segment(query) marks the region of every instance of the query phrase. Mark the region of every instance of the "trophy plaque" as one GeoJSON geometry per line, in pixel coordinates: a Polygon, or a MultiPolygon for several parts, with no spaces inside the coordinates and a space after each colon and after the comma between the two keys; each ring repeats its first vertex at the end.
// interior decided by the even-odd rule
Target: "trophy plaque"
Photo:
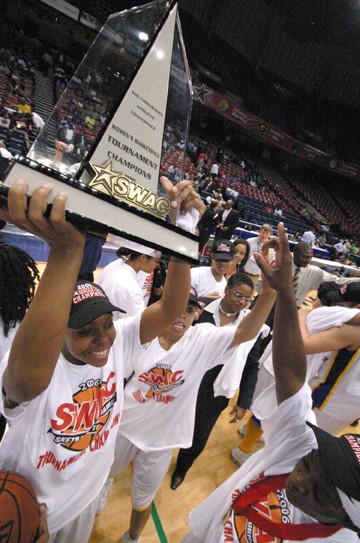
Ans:
{"type": "Polygon", "coordinates": [[[194,262],[198,260],[198,238],[170,223],[168,219],[170,204],[159,181],[161,175],[166,175],[170,165],[174,165],[171,182],[175,182],[183,177],[192,102],[192,85],[182,35],[176,1],[157,0],[148,4],[111,15],[95,39],[88,52],[64,90],[57,88],[58,98],[57,104],[26,156],[17,156],[5,180],[5,186],[10,186],[19,176],[29,180],[29,194],[45,182],[51,182],[54,188],[53,193],[64,191],[68,193],[67,218],[87,230],[102,235],[112,233],[194,262]]]}

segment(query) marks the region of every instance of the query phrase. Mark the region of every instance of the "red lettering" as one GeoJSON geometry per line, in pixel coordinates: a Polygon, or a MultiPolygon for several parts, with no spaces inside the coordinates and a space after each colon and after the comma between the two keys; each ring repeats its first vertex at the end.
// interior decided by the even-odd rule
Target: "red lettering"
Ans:
{"type": "Polygon", "coordinates": [[[81,428],[87,429],[91,428],[94,424],[94,422],[100,418],[101,409],[99,405],[99,399],[96,399],[91,403],[87,401],[82,403],[78,411],[74,428],[74,432],[76,432],[81,428]]]}
{"type": "Polygon", "coordinates": [[[116,382],[114,381],[110,387],[109,389],[109,382],[111,382],[115,377],[115,373],[113,372],[111,372],[106,383],[106,393],[107,393],[105,397],[108,397],[114,394],[116,389],[116,382]]]}
{"type": "Polygon", "coordinates": [[[230,543],[234,541],[233,534],[233,527],[231,522],[229,521],[231,520],[227,520],[224,526],[224,530],[223,532],[224,538],[224,542],[226,543],[230,543]]]}
{"type": "Polygon", "coordinates": [[[141,382],[145,383],[149,383],[150,381],[149,374],[146,372],[138,376],[138,380],[141,382]]]}
{"type": "Polygon", "coordinates": [[[59,431],[64,430],[70,426],[71,426],[73,419],[73,415],[76,409],[76,407],[72,404],[65,403],[59,406],[56,412],[57,420],[51,418],[51,424],[54,430],[59,431]]]}
{"type": "Polygon", "coordinates": [[[183,374],[183,370],[178,370],[173,373],[171,377],[171,383],[175,383],[181,380],[183,374]]]}

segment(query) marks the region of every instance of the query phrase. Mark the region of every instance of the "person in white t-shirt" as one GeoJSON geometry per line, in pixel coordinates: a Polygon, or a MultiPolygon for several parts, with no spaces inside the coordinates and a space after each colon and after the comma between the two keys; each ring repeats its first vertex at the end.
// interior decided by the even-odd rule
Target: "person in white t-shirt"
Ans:
{"type": "MultiPolygon", "coordinates": [[[[126,316],[136,315],[142,312],[147,305],[150,294],[145,299],[143,287],[144,281],[144,274],[146,277],[152,274],[159,261],[161,256],[161,252],[145,246],[111,234],[106,240],[118,247],[117,253],[118,260],[112,262],[105,267],[99,275],[97,282],[102,287],[113,304],[122,307],[126,312],[126,316]]],[[[121,314],[117,316],[121,319],[121,314]]]]}
{"type": "Polygon", "coordinates": [[[195,267],[191,269],[191,283],[200,298],[204,298],[215,299],[223,297],[227,283],[226,275],[229,273],[235,254],[235,247],[230,241],[225,240],[214,241],[210,257],[211,266],[205,266],[195,267]]]}
{"type": "Polygon", "coordinates": [[[314,234],[315,230],[316,229],[312,228],[304,232],[301,238],[301,241],[305,242],[313,246],[316,239],[315,232],[314,234]]]}
{"type": "Polygon", "coordinates": [[[247,238],[250,248],[249,257],[245,265],[244,269],[251,278],[253,282],[255,289],[260,278],[261,272],[253,253],[261,253],[264,244],[270,237],[272,233],[272,228],[270,224],[264,224],[260,227],[258,236],[251,238],[247,238]]]}
{"type": "MultiPolygon", "coordinates": [[[[195,410],[198,391],[204,374],[211,368],[220,363],[226,365],[233,362],[234,347],[246,349],[245,360],[249,349],[247,343],[256,338],[274,303],[274,292],[267,289],[266,285],[255,307],[238,325],[218,328],[208,323],[191,326],[196,316],[198,300],[195,290],[191,290],[187,308],[159,337],[144,347],[143,351],[134,364],[135,374],[126,385],[124,407],[116,447],[114,464],[111,471],[112,476],[123,472],[131,461],[133,463],[132,510],[129,530],[123,536],[123,543],[138,542],[142,531],[149,517],[151,504],[170,464],[173,449],[177,447],[191,447],[195,420],[195,410]]],[[[236,355],[237,361],[243,361],[237,349],[236,355]]]]}
{"type": "Polygon", "coordinates": [[[277,291],[273,336],[273,357],[276,382],[259,397],[255,405],[256,414],[262,421],[267,446],[255,454],[223,484],[190,514],[190,533],[183,539],[183,543],[222,543],[226,542],[243,543],[270,541],[286,543],[304,541],[312,542],[355,543],[360,526],[360,435],[349,434],[340,438],[331,436],[314,425],[315,417],[311,409],[311,390],[305,382],[306,372],[306,360],[299,326],[297,310],[291,277],[291,257],[283,224],[279,223],[279,242],[276,238],[268,242],[276,251],[276,260],[270,267],[260,255],[255,256],[271,287],[277,291]]]}
{"type": "MultiPolygon", "coordinates": [[[[358,383],[360,336],[359,332],[360,318],[360,281],[341,286],[333,282],[325,282],[320,285],[318,292],[318,298],[313,305],[314,297],[309,295],[306,299],[303,307],[299,309],[300,326],[307,360],[307,380],[312,390],[313,407],[318,425],[323,429],[335,435],[360,416],[358,383]],[[315,310],[310,309],[314,304],[315,310]]],[[[251,454],[252,449],[263,432],[253,415],[248,421],[244,432],[239,446],[232,451],[232,460],[240,466],[251,454]]],[[[253,399],[275,381],[272,360],[272,346],[270,342],[260,360],[260,370],[253,399]]]]}
{"type": "MultiPolygon", "coordinates": [[[[108,475],[113,460],[115,443],[123,402],[123,379],[132,372],[133,364],[144,345],[160,334],[186,306],[190,279],[189,264],[177,259],[171,259],[162,299],[148,308],[140,315],[113,323],[112,312],[121,309],[110,303],[103,290],[92,282],[76,282],[83,255],[85,237],[65,220],[65,193],[55,196],[49,218],[43,217],[51,187],[48,183],[36,189],[28,201],[26,197],[28,183],[20,178],[10,189],[8,198],[9,214],[1,209],[0,217],[44,239],[50,246],[48,262],[33,301],[15,336],[9,355],[4,357],[0,366],[0,411],[11,423],[0,448],[0,464],[3,469],[18,472],[28,478],[36,490],[39,501],[47,503],[47,516],[51,543],[86,543],[90,537],[100,492],[108,475]],[[177,287],[182,284],[185,292],[177,287]]],[[[200,213],[205,207],[188,182],[180,182],[175,191],[169,180],[162,179],[173,207],[191,209],[191,222],[194,229],[200,213]]]]}

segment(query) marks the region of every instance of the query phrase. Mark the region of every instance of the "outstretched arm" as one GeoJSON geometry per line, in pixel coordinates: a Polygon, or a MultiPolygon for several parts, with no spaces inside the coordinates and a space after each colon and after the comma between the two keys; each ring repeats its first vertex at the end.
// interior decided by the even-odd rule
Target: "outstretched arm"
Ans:
{"type": "Polygon", "coordinates": [[[306,359],[299,324],[297,308],[292,284],[291,269],[291,256],[283,223],[278,224],[279,238],[274,238],[266,242],[268,246],[275,248],[276,256],[269,266],[261,255],[256,255],[256,260],[271,287],[277,292],[273,332],[273,361],[276,383],[277,400],[279,404],[299,391],[305,382],[306,372],[306,359]]]}
{"type": "MultiPolygon", "coordinates": [[[[188,300],[190,289],[190,267],[188,263],[172,256],[170,260],[163,292],[161,299],[157,302],[147,307],[142,314],[140,326],[140,339],[142,344],[146,343],[158,336],[185,310],[188,300]]],[[[185,223],[189,228],[193,233],[199,219],[205,210],[205,206],[189,181],[182,181],[174,187],[170,181],[166,178],[161,178],[162,183],[172,204],[171,220],[175,223],[185,223]]]]}
{"type": "Polygon", "coordinates": [[[29,201],[26,196],[27,182],[19,179],[10,190],[8,198],[10,220],[19,227],[47,241],[50,246],[48,262],[33,301],[15,336],[10,353],[7,369],[4,374],[3,385],[9,406],[33,399],[46,389],[52,377],[62,346],[69,315],[74,286],[81,263],[85,241],[85,237],[65,220],[65,210],[66,196],[63,192],[55,197],[49,219],[44,216],[47,204],[47,198],[51,190],[51,185],[44,185],[35,190],[29,201]]]}

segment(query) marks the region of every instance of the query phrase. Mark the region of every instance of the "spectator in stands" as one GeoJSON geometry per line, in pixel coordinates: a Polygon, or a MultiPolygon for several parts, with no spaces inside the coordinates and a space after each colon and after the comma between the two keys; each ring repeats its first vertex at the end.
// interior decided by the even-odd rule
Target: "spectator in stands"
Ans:
{"type": "Polygon", "coordinates": [[[233,241],[233,243],[235,250],[234,260],[231,266],[229,273],[230,276],[236,273],[239,273],[243,271],[246,264],[248,260],[250,252],[250,246],[247,240],[240,238],[238,238],[233,241]]]}
{"type": "Polygon", "coordinates": [[[341,254],[346,253],[346,247],[344,243],[344,240],[340,239],[337,243],[333,245],[333,247],[337,253],[338,256],[343,255],[341,254]]]}
{"type": "Polygon", "coordinates": [[[219,211],[217,215],[214,219],[216,229],[215,236],[215,240],[224,239],[230,240],[232,236],[234,230],[238,225],[240,216],[238,211],[233,208],[234,204],[234,200],[228,199],[225,204],[225,208],[219,211]]]}
{"type": "Polygon", "coordinates": [[[41,57],[40,62],[40,69],[45,77],[48,77],[49,70],[52,68],[53,64],[53,59],[51,55],[46,51],[45,50],[41,57]]]}
{"type": "Polygon", "coordinates": [[[300,236],[299,232],[295,232],[295,233],[291,235],[290,240],[290,241],[294,242],[298,242],[300,240],[300,236]]]}
{"type": "Polygon", "coordinates": [[[305,241],[303,242],[310,244],[312,247],[314,243],[316,238],[315,233],[314,235],[315,230],[314,228],[310,228],[310,229],[304,232],[301,238],[301,241],[305,241]]]}
{"type": "Polygon", "coordinates": [[[217,163],[218,162],[214,162],[211,167],[210,173],[211,177],[217,177],[219,174],[219,167],[217,163]]]}
{"type": "Polygon", "coordinates": [[[10,132],[12,136],[21,135],[23,139],[26,149],[28,149],[30,144],[29,141],[29,115],[19,113],[15,113],[11,120],[11,128],[10,132]]]}
{"type": "Polygon", "coordinates": [[[253,282],[255,289],[260,278],[261,273],[254,256],[253,257],[254,253],[261,253],[264,244],[270,237],[272,233],[272,228],[270,224],[263,224],[259,231],[259,235],[255,237],[248,239],[250,250],[249,258],[244,268],[246,272],[251,278],[253,282]]]}
{"type": "Polygon", "coordinates": [[[4,109],[0,117],[0,127],[9,128],[10,128],[11,118],[10,120],[9,113],[5,110],[4,109]]]}
{"type": "Polygon", "coordinates": [[[64,154],[66,153],[68,156],[66,160],[69,161],[70,157],[69,156],[74,150],[75,146],[77,142],[77,135],[76,131],[75,126],[72,120],[72,117],[68,115],[67,117],[60,122],[57,132],[57,138],[55,142],[55,147],[56,151],[55,156],[55,160],[58,162],[64,162],[64,154]]]}
{"type": "Polygon", "coordinates": [[[273,212],[274,216],[278,217],[279,219],[280,220],[281,220],[283,216],[283,212],[281,208],[279,206],[275,206],[275,208],[273,212]]]}
{"type": "Polygon", "coordinates": [[[41,130],[45,123],[45,122],[39,114],[34,111],[32,113],[32,120],[33,124],[38,132],[41,130]]]}
{"type": "Polygon", "coordinates": [[[353,241],[352,242],[350,249],[350,253],[353,255],[358,255],[359,253],[359,249],[358,244],[353,241]]]}
{"type": "MultiPolygon", "coordinates": [[[[0,180],[1,180],[5,178],[10,166],[10,162],[13,157],[13,155],[7,149],[5,144],[1,139],[0,142],[0,180]]],[[[1,237],[0,240],[1,242],[1,237]]]]}
{"type": "Polygon", "coordinates": [[[175,166],[172,164],[170,164],[167,170],[166,174],[169,179],[173,182],[174,182],[175,178],[175,171],[176,173],[175,166]]]}
{"type": "Polygon", "coordinates": [[[314,245],[321,248],[322,247],[326,244],[326,237],[325,233],[323,233],[315,240],[314,245]]]}
{"type": "Polygon", "coordinates": [[[8,151],[5,143],[3,142],[5,141],[0,140],[0,157],[5,158],[3,159],[11,160],[13,157],[13,155],[8,151]]]}
{"type": "Polygon", "coordinates": [[[32,111],[30,105],[27,103],[26,102],[25,97],[21,96],[19,97],[19,101],[15,106],[16,110],[20,113],[27,114],[31,114],[32,111]]]}
{"type": "Polygon", "coordinates": [[[84,120],[86,127],[92,130],[94,129],[96,124],[96,120],[94,116],[94,113],[90,111],[86,116],[84,120]]]}
{"type": "Polygon", "coordinates": [[[202,172],[203,168],[204,168],[205,162],[207,158],[207,155],[203,151],[199,153],[197,161],[197,170],[198,172],[202,172]]]}
{"type": "Polygon", "coordinates": [[[337,275],[331,274],[315,265],[311,265],[310,263],[313,256],[313,249],[311,245],[302,241],[295,245],[293,251],[292,273],[294,290],[298,307],[300,307],[308,293],[312,290],[317,290],[321,283],[325,281],[333,281],[342,283],[346,283],[357,279],[339,278],[337,275]]]}
{"type": "Polygon", "coordinates": [[[217,200],[212,200],[204,213],[197,226],[199,238],[199,251],[202,251],[209,239],[213,225],[214,217],[222,204],[217,200]]]}
{"type": "Polygon", "coordinates": [[[235,253],[235,249],[232,243],[227,240],[214,241],[210,258],[210,266],[205,266],[195,267],[191,269],[191,284],[196,290],[199,297],[205,299],[206,302],[222,297],[224,293],[227,282],[226,277],[229,272],[235,253]]]}
{"type": "Polygon", "coordinates": [[[254,178],[251,176],[250,182],[250,186],[254,188],[258,188],[256,187],[258,186],[254,178]]]}
{"type": "Polygon", "coordinates": [[[67,79],[65,73],[65,71],[60,67],[62,66],[56,66],[54,74],[54,79],[55,87],[61,90],[64,90],[67,84],[67,79]]]}

